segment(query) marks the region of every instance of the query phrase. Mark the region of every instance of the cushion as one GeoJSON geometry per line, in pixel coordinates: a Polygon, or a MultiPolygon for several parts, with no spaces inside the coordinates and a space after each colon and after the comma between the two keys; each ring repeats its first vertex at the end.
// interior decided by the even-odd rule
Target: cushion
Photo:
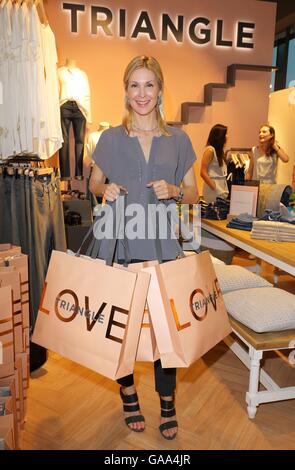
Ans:
{"type": "Polygon", "coordinates": [[[211,259],[213,264],[215,265],[216,264],[221,265],[225,265],[225,262],[217,258],[210,254],[211,259]]]}
{"type": "Polygon", "coordinates": [[[263,278],[255,274],[240,266],[234,265],[224,265],[214,264],[215,271],[218,279],[221,291],[224,294],[228,292],[244,289],[259,287],[272,287],[272,284],[267,281],[263,278]]]}
{"type": "Polygon", "coordinates": [[[246,289],[229,292],[224,295],[224,300],[227,311],[231,316],[254,331],[260,333],[265,332],[286,330],[295,328],[295,295],[281,289],[270,287],[261,287],[257,288],[246,289]]]}

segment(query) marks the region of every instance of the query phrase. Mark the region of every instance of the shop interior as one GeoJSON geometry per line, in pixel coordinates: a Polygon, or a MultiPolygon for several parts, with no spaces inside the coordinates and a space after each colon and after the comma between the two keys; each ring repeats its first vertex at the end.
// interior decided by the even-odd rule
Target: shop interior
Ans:
{"type": "MultiPolygon", "coordinates": [[[[139,8],[132,0],[103,2],[103,7],[90,0],[68,3],[57,0],[1,0],[0,5],[0,450],[270,450],[295,449],[295,151],[295,8],[290,1],[234,0],[193,2],[163,1],[161,7],[146,0],[139,8]],[[182,184],[174,201],[180,221],[193,220],[192,241],[178,236],[188,267],[196,255],[209,262],[219,287],[213,292],[223,303],[231,329],[211,346],[205,345],[197,358],[178,367],[176,397],[178,435],[170,442],[159,433],[159,400],[154,388],[153,361],[167,357],[160,347],[161,331],[155,325],[147,287],[147,303],[143,305],[133,360],[136,374],[136,386],[146,420],[145,433],[133,433],[124,422],[118,384],[111,368],[92,365],[87,344],[70,348],[46,321],[54,316],[64,329],[83,319],[83,339],[94,333],[105,307],[101,300],[90,318],[92,300],[85,294],[81,303],[67,279],[71,279],[78,258],[82,263],[77,283],[87,287],[88,272],[86,262],[101,266],[96,241],[86,244],[106,200],[92,191],[90,181],[96,171],[95,155],[102,137],[121,125],[126,103],[123,75],[126,66],[134,56],[154,56],[161,65],[165,78],[162,102],[166,128],[187,134],[197,158],[193,166],[198,192],[197,205],[182,204],[182,184]],[[49,300],[55,280],[60,279],[60,290],[50,310],[49,300]],[[145,353],[139,353],[139,337],[149,331],[145,353]],[[66,319],[59,314],[62,307],[68,310],[66,319]],[[67,257],[69,269],[61,266],[67,257]]],[[[180,335],[188,326],[170,295],[165,297],[180,335]]],[[[108,292],[117,289],[115,281],[98,278],[108,292]]],[[[137,283],[146,281],[129,269],[137,283]]],[[[114,339],[115,349],[126,341],[114,339]]],[[[72,334],[80,340],[78,326],[72,334]]],[[[114,248],[112,263],[118,262],[114,248]]],[[[155,268],[147,267],[146,276],[155,268]]],[[[122,319],[115,331],[122,329],[122,319]]],[[[123,266],[113,265],[118,272],[123,266]]]]}

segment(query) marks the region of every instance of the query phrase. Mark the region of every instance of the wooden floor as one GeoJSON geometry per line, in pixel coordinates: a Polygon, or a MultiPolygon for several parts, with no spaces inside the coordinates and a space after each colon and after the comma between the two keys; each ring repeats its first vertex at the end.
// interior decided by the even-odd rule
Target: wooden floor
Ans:
{"type": "MultiPolygon", "coordinates": [[[[173,441],[164,440],[158,431],[159,419],[159,398],[154,389],[152,364],[142,363],[136,365],[135,377],[142,411],[146,419],[146,429],[144,433],[136,433],[129,431],[122,418],[122,408],[117,384],[93,372],[55,354],[51,353],[44,367],[33,373],[30,383],[27,418],[23,434],[22,449],[90,449],[119,450],[143,449],[150,450],[175,449],[295,449],[295,400],[259,405],[255,420],[249,420],[246,410],[245,395],[248,386],[249,374],[248,370],[232,352],[222,342],[204,356],[188,369],[179,369],[176,405],[179,428],[178,437],[173,441]]],[[[295,368],[288,363],[285,357],[269,354],[266,363],[266,368],[272,371],[274,377],[280,385],[295,385],[295,368]]],[[[295,293],[294,279],[282,273],[279,277],[279,287],[295,293]]],[[[271,281],[272,276],[270,267],[263,263],[263,275],[271,281]]],[[[237,264],[253,264],[253,262],[238,257],[237,264]]]]}

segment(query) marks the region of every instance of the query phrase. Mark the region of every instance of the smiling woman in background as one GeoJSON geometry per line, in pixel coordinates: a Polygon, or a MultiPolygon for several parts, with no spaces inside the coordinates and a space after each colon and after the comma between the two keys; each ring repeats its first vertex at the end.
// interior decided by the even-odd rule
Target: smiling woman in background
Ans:
{"type": "Polygon", "coordinates": [[[269,125],[261,125],[259,132],[259,145],[252,148],[252,153],[250,156],[250,164],[248,172],[246,176],[246,180],[258,180],[264,183],[276,184],[276,178],[278,158],[285,163],[289,162],[289,158],[285,151],[280,147],[275,139],[275,129],[269,125]]]}

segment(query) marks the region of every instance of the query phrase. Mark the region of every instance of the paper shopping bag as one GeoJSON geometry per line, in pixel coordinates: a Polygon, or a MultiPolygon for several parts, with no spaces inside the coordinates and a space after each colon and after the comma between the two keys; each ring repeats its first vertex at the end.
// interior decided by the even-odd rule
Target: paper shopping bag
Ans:
{"type": "Polygon", "coordinates": [[[195,255],[143,269],[151,274],[150,286],[148,293],[148,306],[163,367],[188,367],[230,333],[231,329],[230,324],[209,252],[207,251],[195,255]]]}
{"type": "Polygon", "coordinates": [[[15,269],[17,268],[8,266],[9,267],[0,267],[0,284],[2,287],[7,286],[11,286],[12,290],[13,319],[13,329],[14,341],[15,353],[22,353],[24,349],[23,338],[23,326],[22,315],[21,294],[20,273],[15,269]]]}
{"type": "MultiPolygon", "coordinates": [[[[142,321],[137,350],[136,357],[136,361],[147,362],[154,362],[159,359],[159,352],[157,347],[156,342],[154,331],[152,326],[148,309],[148,305],[146,304],[142,321]]],[[[135,263],[130,263],[127,268],[125,266],[118,264],[113,265],[119,268],[124,269],[128,269],[135,272],[139,272],[143,268],[157,265],[159,261],[154,260],[150,261],[147,261],[135,263]]]]}
{"type": "MultiPolygon", "coordinates": [[[[0,369],[5,365],[13,363],[15,359],[14,337],[13,332],[13,322],[12,299],[12,291],[11,286],[7,286],[3,287],[0,287],[0,369]]],[[[1,376],[1,369],[0,374],[1,376]]]]}
{"type": "Polygon", "coordinates": [[[151,322],[149,312],[147,307],[144,312],[144,315],[141,327],[138,345],[136,356],[136,361],[149,362],[154,362],[159,359],[160,355],[157,347],[155,335],[153,327],[151,322]]]}
{"type": "Polygon", "coordinates": [[[111,379],[116,379],[131,374],[133,370],[140,329],[147,293],[150,276],[146,273],[137,273],[108,266],[90,259],[71,256],[65,253],[53,251],[48,270],[44,289],[33,335],[33,341],[66,357],[94,370],[111,379]]]}

